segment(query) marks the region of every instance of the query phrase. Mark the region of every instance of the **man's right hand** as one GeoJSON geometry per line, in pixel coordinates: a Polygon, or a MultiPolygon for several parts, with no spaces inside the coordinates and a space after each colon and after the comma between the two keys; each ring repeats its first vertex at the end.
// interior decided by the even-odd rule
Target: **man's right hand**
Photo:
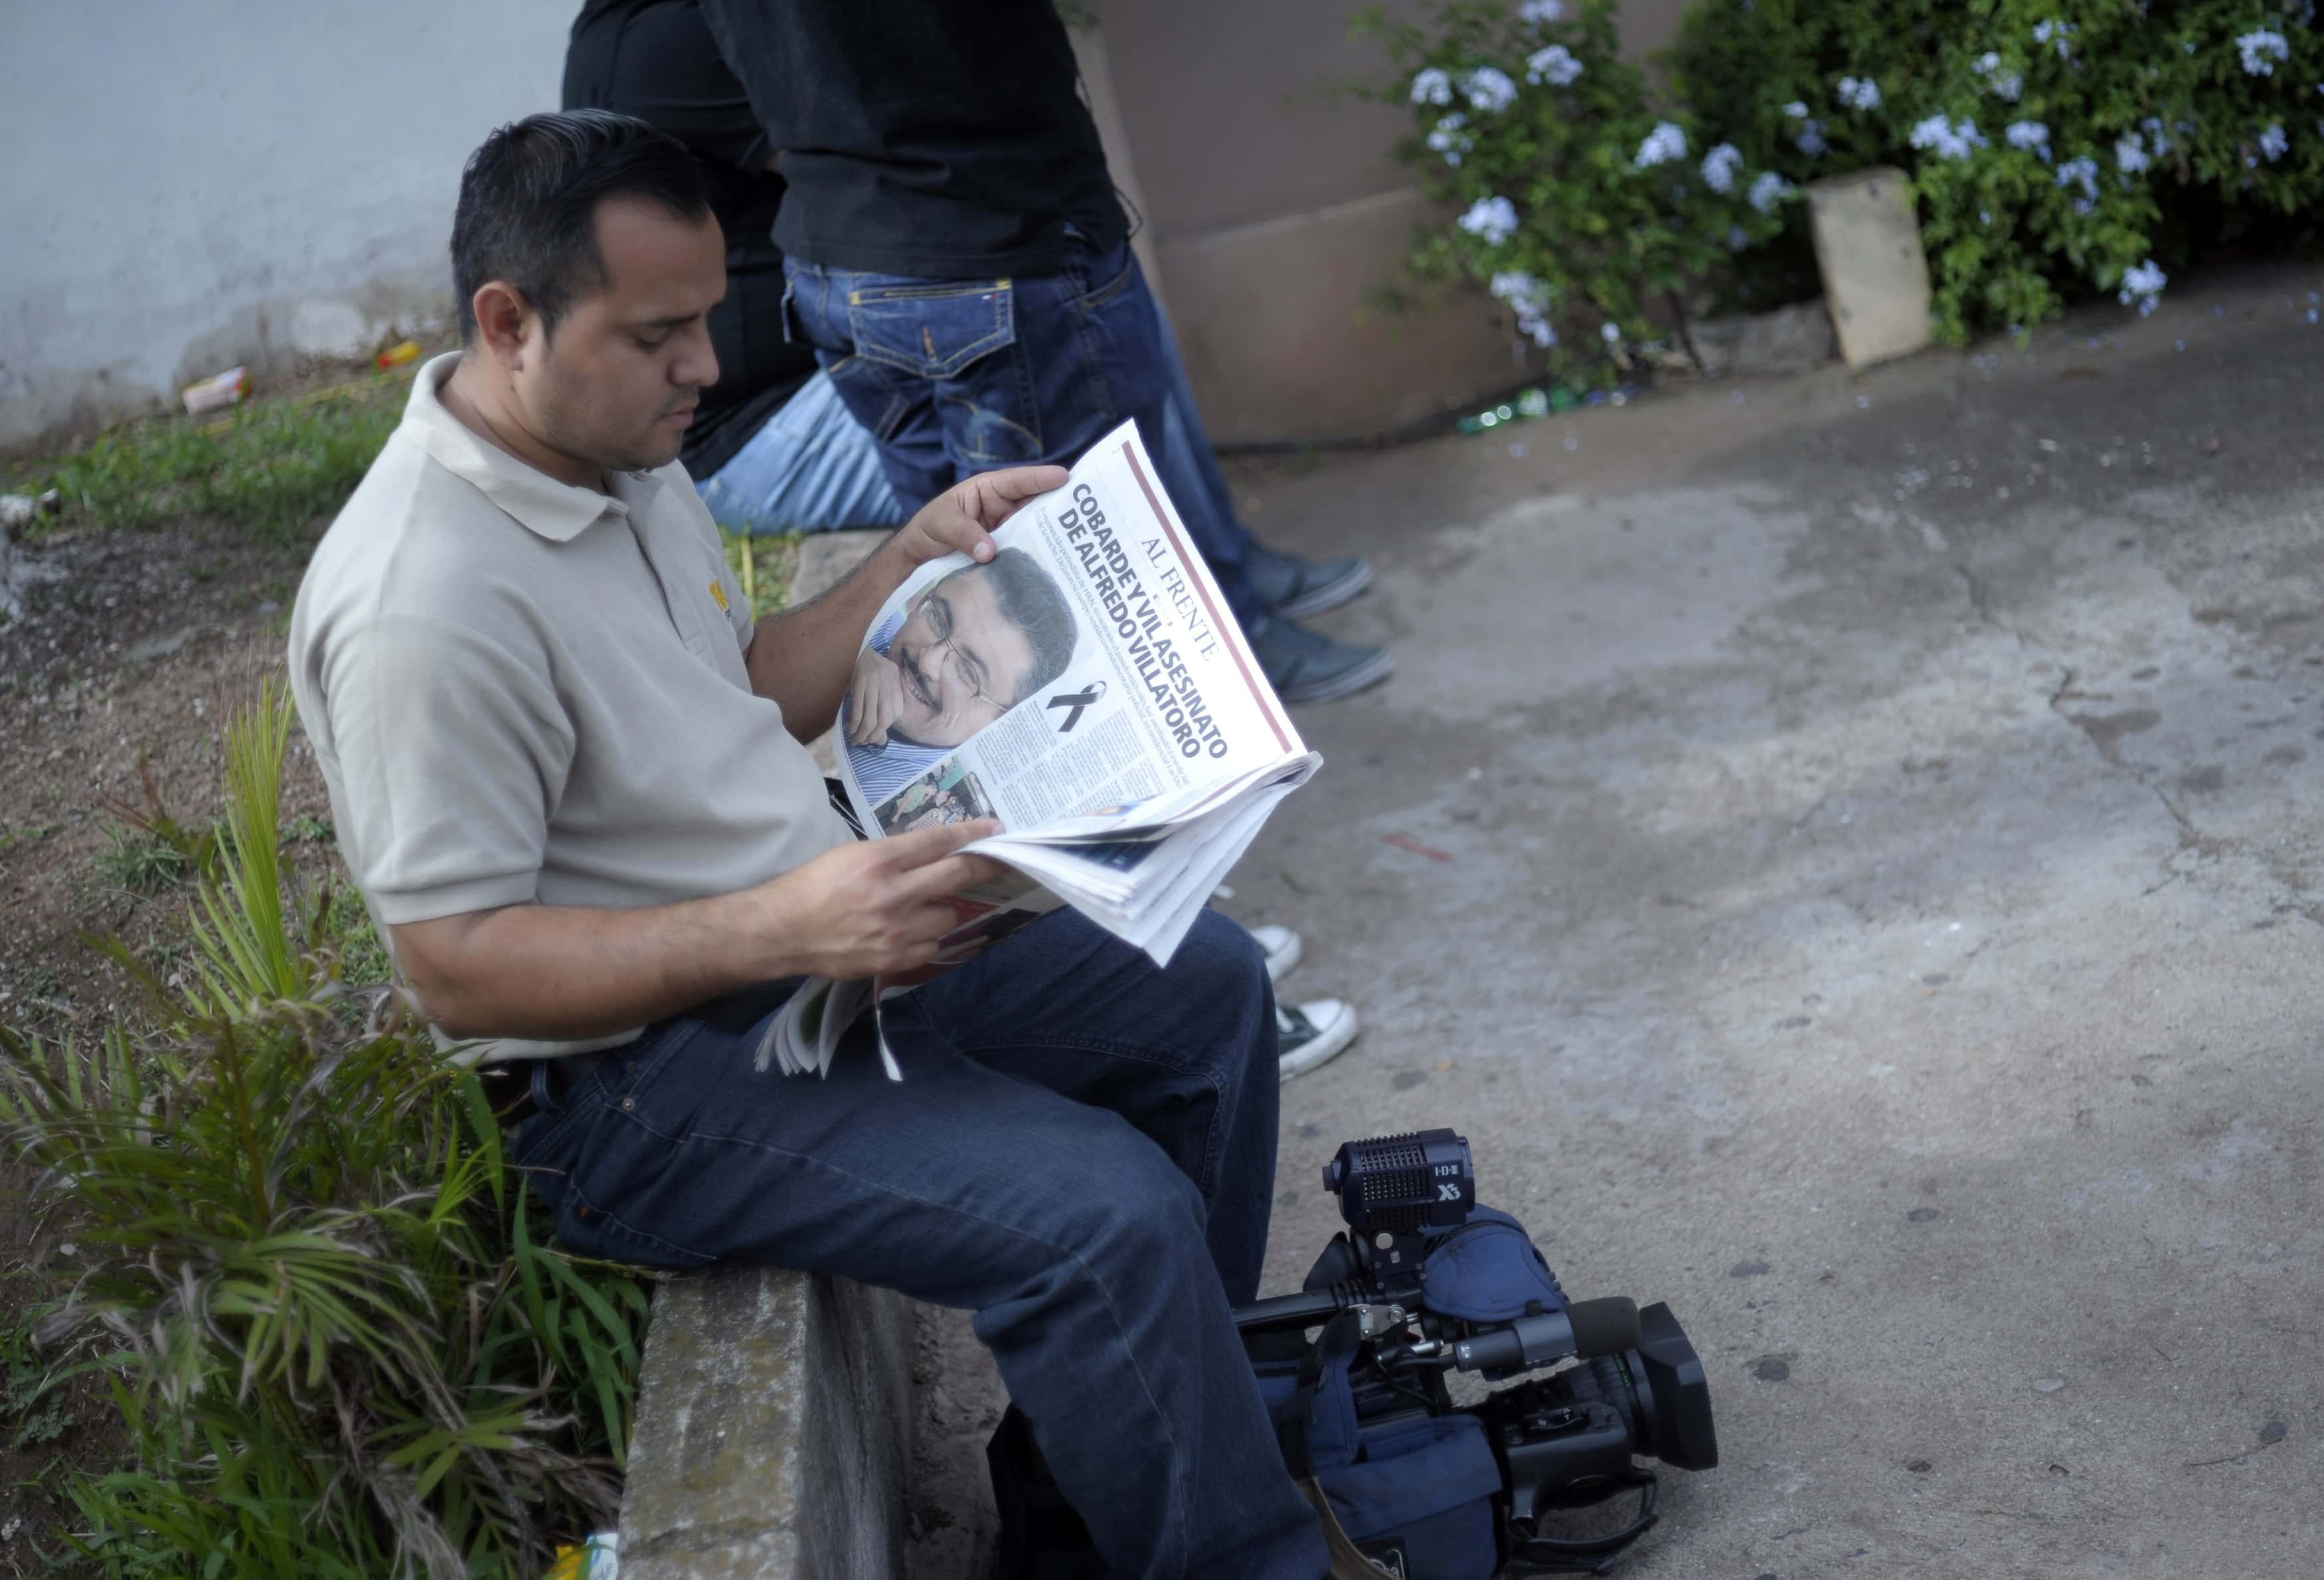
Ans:
{"type": "Polygon", "coordinates": [[[940,939],[961,923],[945,896],[1000,876],[1004,867],[989,858],[960,854],[961,848],[1001,831],[996,819],[929,828],[893,838],[853,842],[826,853],[735,898],[761,924],[767,959],[784,967],[766,972],[770,977],[806,972],[849,981],[909,971],[934,960],[940,939]]]}

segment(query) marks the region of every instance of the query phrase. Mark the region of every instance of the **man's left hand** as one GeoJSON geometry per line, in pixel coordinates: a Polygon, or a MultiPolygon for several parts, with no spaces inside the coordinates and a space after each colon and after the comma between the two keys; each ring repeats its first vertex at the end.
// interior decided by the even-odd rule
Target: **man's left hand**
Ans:
{"type": "Polygon", "coordinates": [[[1032,465],[979,473],[952,487],[923,507],[898,533],[892,543],[915,566],[955,553],[965,553],[980,564],[990,562],[998,551],[989,534],[1031,498],[1065,485],[1069,476],[1065,468],[1055,465],[1032,465]]]}

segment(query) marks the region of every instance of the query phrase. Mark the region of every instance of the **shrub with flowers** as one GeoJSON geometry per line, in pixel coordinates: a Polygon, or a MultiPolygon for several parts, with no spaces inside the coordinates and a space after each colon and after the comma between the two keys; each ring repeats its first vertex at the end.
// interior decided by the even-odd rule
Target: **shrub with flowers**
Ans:
{"type": "Polygon", "coordinates": [[[1424,279],[1474,278],[1510,311],[1519,333],[1571,372],[1604,364],[1607,348],[1663,334],[1656,318],[1685,334],[1684,292],[1741,250],[1777,235],[1792,184],[1765,160],[1703,134],[1689,114],[1653,94],[1642,71],[1620,56],[1611,0],[1434,0],[1424,24],[1395,23],[1374,12],[1359,24],[1382,40],[1398,74],[1370,96],[1408,105],[1416,125],[1398,153],[1422,171],[1425,189],[1455,206],[1453,223],[1425,233],[1413,260],[1424,279]]]}
{"type": "MultiPolygon", "coordinates": [[[[2229,239],[2284,236],[2324,205],[2324,41],[2312,27],[2315,0],[1698,0],[1672,57],[1674,87],[1706,132],[1733,145],[1743,161],[1796,184],[1880,163],[1905,168],[1917,188],[1940,335],[1955,342],[1988,326],[2029,325],[2055,314],[2069,297],[2098,290],[2145,312],[2200,248],[2229,239]]],[[[1796,276],[1807,255],[1803,229],[1798,225],[1746,264],[1796,276]]]]}

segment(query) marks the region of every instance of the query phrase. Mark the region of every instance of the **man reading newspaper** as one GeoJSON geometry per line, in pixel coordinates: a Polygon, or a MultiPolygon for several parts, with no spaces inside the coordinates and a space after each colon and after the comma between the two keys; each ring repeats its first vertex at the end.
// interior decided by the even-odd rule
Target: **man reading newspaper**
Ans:
{"type": "MultiPolygon", "coordinates": [[[[1008,941],[889,1005],[881,1019],[902,1080],[886,1078],[864,1019],[820,1080],[761,1069],[753,1052],[801,979],[858,980],[923,969],[962,923],[954,898],[1011,870],[962,848],[998,833],[992,821],[947,815],[984,797],[1006,809],[1039,776],[1010,721],[1047,709],[1020,656],[963,652],[965,596],[906,643],[918,679],[890,721],[933,737],[1001,708],[906,813],[912,832],[856,841],[834,812],[804,742],[831,723],[881,608],[999,554],[991,530],[1068,474],[1037,466],[970,478],[922,509],[850,582],[808,607],[753,623],[702,502],[674,460],[698,391],[717,378],[704,318],[723,290],[722,242],[689,156],[636,121],[584,113],[530,117],[488,137],[464,173],[451,245],[465,346],[421,370],[401,424],[315,554],[292,615],[291,680],[354,875],[419,1003],[499,1087],[520,1161],[575,1251],[672,1269],[730,1259],[817,1269],[968,1309],[1056,1476],[1118,1575],[1319,1577],[1331,1566],[1314,1515],[1286,1473],[1229,1311],[1257,1292],[1273,1190],[1277,1079],[1270,994],[1259,952],[1242,929],[1196,904],[1166,966],[1075,911],[991,910],[1008,941]]],[[[1175,822],[1081,804],[1093,843],[1048,851],[1065,880],[1169,861],[1170,840],[1219,851],[1293,752],[1257,742],[1242,799],[1165,780],[1151,797],[1175,822]]],[[[1119,778],[1154,767],[1152,714],[1132,717],[1119,778]]],[[[1148,948],[1181,925],[1177,899],[1143,896],[1148,948]]],[[[1024,546],[1063,585],[1052,508],[1024,546]]],[[[1054,770],[1096,792],[1105,757],[1082,751],[1054,770]]],[[[1076,622],[1092,666],[1061,677],[1096,681],[1117,652],[1076,622]]],[[[1224,687],[1204,700],[1222,731],[1252,717],[1224,687]]],[[[1112,457],[1099,488],[1123,499],[1127,460],[1112,457]]],[[[1103,599],[1085,566],[1069,597],[1103,599]]]]}

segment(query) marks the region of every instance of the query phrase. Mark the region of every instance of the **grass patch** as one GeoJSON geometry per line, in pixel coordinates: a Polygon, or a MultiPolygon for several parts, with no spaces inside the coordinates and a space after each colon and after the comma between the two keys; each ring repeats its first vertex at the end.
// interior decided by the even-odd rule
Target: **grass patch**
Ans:
{"type": "Polygon", "coordinates": [[[802,533],[739,535],[721,528],[727,561],[743,589],[754,620],[782,610],[786,605],[788,589],[798,565],[802,533]]]}
{"type": "Polygon", "coordinates": [[[313,395],[254,401],[223,419],[172,417],[134,423],[111,430],[83,450],[35,468],[34,489],[56,488],[61,510],[33,530],[42,534],[79,527],[130,531],[187,517],[229,523],[263,542],[284,544],[296,540],[310,521],[341,505],[398,423],[409,381],[392,375],[377,375],[313,395]]]}

